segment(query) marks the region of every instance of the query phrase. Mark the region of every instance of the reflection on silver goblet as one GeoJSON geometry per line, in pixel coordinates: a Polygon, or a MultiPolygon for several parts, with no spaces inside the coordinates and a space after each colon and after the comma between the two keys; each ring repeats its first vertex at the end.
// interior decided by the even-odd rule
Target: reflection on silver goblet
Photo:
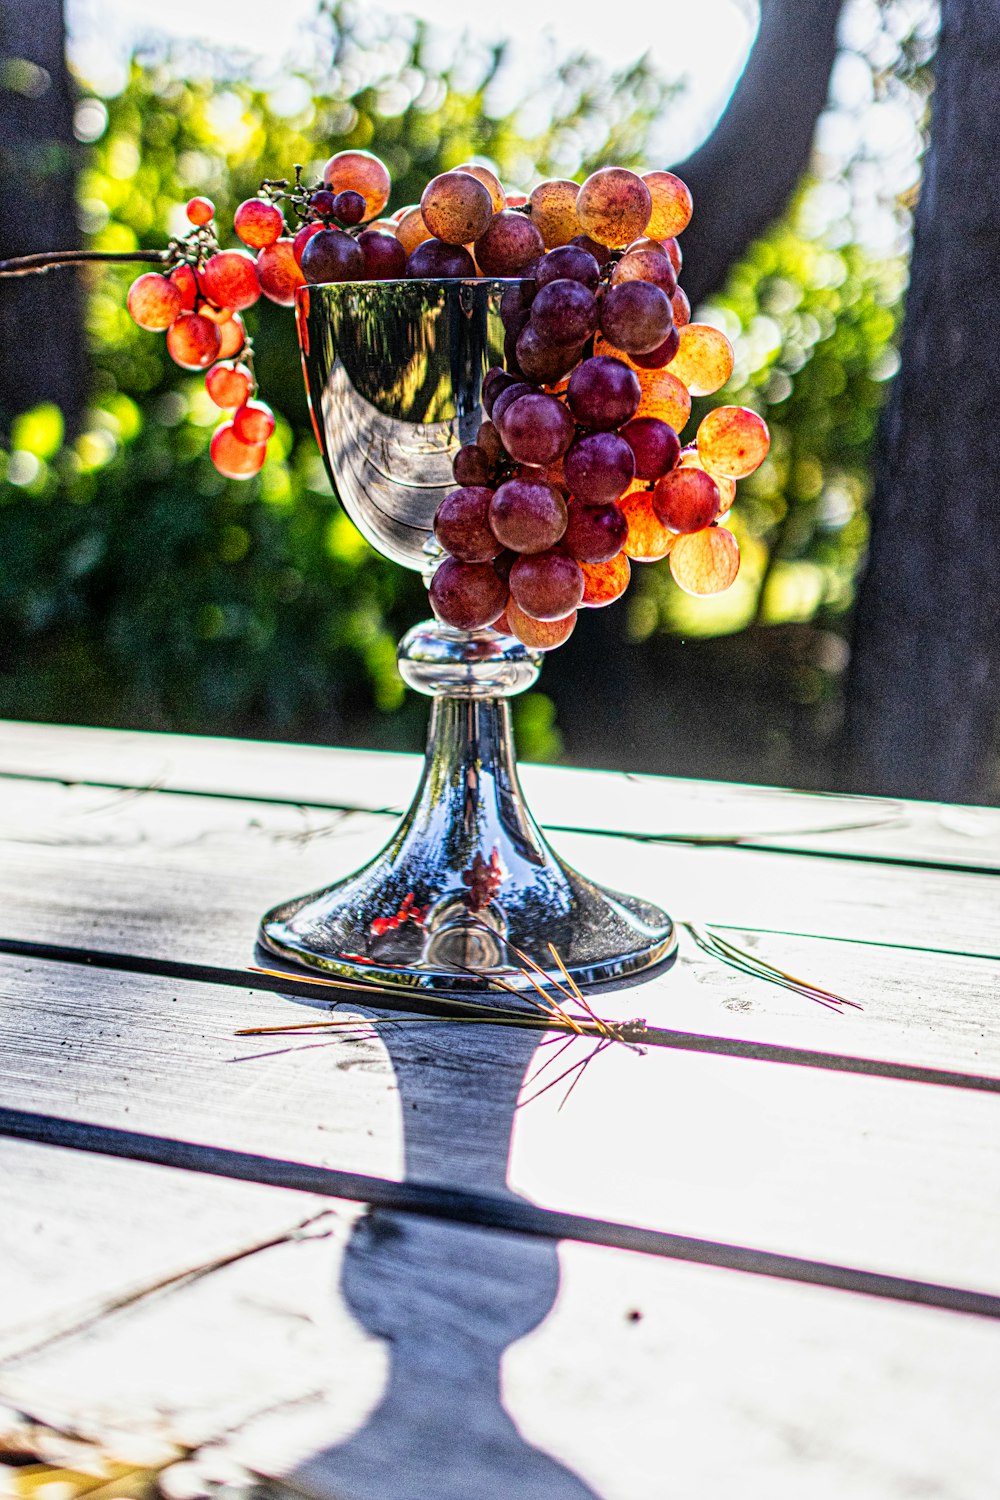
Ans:
{"type": "MultiPolygon", "coordinates": [[[[489,629],[463,632],[429,620],[413,628],[401,641],[397,659],[405,683],[433,699],[424,772],[416,796],[389,843],[367,866],[325,890],[285,902],[266,914],[259,933],[262,947],[292,963],[347,977],[361,977],[469,992],[487,988],[498,973],[518,983],[519,950],[545,968],[552,968],[551,942],[578,983],[596,983],[639,972],[671,957],[676,942],[671,918],[651,903],[606,890],[567,867],[549,847],[525,806],[517,778],[508,699],[536,682],[542,658],[515,638],[489,629]]],[[[481,420],[480,389],[486,368],[502,363],[503,329],[498,312],[504,281],[414,280],[312,286],[299,291],[297,320],[313,423],[336,493],[360,531],[386,558],[429,576],[441,554],[432,529],[438,502],[454,485],[450,465],[459,445],[474,440],[481,420]]]]}

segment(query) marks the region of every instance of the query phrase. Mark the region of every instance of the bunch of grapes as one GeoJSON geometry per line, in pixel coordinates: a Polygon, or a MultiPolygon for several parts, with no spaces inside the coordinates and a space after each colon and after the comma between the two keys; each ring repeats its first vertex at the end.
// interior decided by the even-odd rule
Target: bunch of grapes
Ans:
{"type": "Polygon", "coordinates": [[[442,622],[467,631],[495,625],[537,649],[551,649],[570,637],[580,607],[604,607],[625,593],[632,563],[668,559],[675,582],[691,594],[710,595],[730,587],[739,569],[739,543],[725,524],[740,480],[761,465],[770,445],[766,424],[752,409],[724,405],[707,414],[687,447],[681,441],[693,398],[721,390],[733,371],[733,351],[723,332],[691,320],[691,307],[677,279],[683,262],[678,238],[693,215],[691,193],[675,174],[601,167],[580,186],[563,178],[544,181],[528,195],[507,193],[493,172],[473,162],[433,178],[417,203],[384,217],[392,187],[385,164],[367,151],[343,151],[329,158],[320,185],[269,181],[235,212],[234,229],[248,250],[220,250],[211,230],[212,205],[200,198],[187,205],[194,231],[174,246],[178,262],[168,276],[144,274],[129,292],[129,309],[142,328],[167,329],[168,351],[186,369],[207,369],[206,385],[214,401],[233,412],[212,438],[212,459],[224,475],[246,479],[260,468],[275,419],[256,395],[252,351],[239,315],[262,294],[290,306],[302,284],[405,278],[508,278],[499,312],[505,329],[504,364],[487,371],[483,384],[484,422],[454,459],[455,488],[440,502],[433,529],[444,554],[429,585],[432,607],[442,622]],[[295,233],[286,231],[285,213],[295,216],[295,233]]]}

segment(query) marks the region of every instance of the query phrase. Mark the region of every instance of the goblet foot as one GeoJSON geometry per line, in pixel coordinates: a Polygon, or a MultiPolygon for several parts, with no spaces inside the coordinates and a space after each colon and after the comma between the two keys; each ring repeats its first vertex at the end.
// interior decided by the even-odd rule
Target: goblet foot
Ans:
{"type": "Polygon", "coordinates": [[[579,985],[593,985],[633,975],[671,959],[677,945],[672,920],[651,902],[604,889],[567,866],[551,849],[526,809],[517,778],[506,695],[528,686],[537,674],[538,660],[513,638],[486,631],[469,636],[429,624],[412,631],[401,647],[401,669],[409,684],[434,695],[424,774],[413,803],[387,846],[362,869],[326,889],[279,905],[265,916],[260,931],[260,946],[288,962],[334,975],[470,993],[491,989],[496,978],[528,988],[523,955],[545,970],[556,971],[553,948],[579,985]]]}

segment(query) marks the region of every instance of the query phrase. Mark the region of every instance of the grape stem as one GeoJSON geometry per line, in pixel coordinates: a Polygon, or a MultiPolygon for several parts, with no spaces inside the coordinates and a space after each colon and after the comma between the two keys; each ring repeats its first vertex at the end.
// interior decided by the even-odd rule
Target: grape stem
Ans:
{"type": "Polygon", "coordinates": [[[62,266],[94,262],[141,262],[161,264],[170,263],[176,259],[176,252],[172,247],[164,250],[140,250],[121,252],[79,250],[44,252],[0,260],[0,276],[22,276],[43,273],[62,266]]]}

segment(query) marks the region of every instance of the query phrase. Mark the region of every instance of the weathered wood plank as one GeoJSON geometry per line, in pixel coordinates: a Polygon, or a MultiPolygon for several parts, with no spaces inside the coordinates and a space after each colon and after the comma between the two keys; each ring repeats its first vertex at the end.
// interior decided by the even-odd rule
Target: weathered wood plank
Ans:
{"type": "MultiPolygon", "coordinates": [[[[360,1042],[331,1038],[234,1039],[231,1032],[248,1018],[252,999],[239,991],[54,965],[25,967],[8,958],[0,990],[7,1044],[2,1073],[5,1104],[77,1119],[385,1176],[402,1175],[458,1187],[500,1191],[507,1184],[545,1207],[987,1292],[1000,1291],[995,1245],[1000,1228],[1000,1102],[994,1096],[694,1054],[651,1050],[645,1057],[616,1046],[597,1057],[562,1108],[565,1083],[514,1109],[538,1090],[536,1034],[432,1022],[397,1023],[360,1042]]],[[[252,997],[254,1019],[288,1015],[278,996],[252,997]]],[[[573,1042],[559,1066],[589,1056],[592,1042],[573,1042]]]]}
{"type": "MultiPolygon", "coordinates": [[[[524,764],[520,770],[535,817],[547,827],[685,836],[746,837],[777,847],[1000,868],[1000,810],[811,793],[764,787],[524,764]]],[[[319,747],[30,724],[0,721],[0,775],[54,777],[106,786],[145,787],[368,810],[402,810],[413,794],[421,763],[415,756],[319,747]]]]}
{"type": "Polygon", "coordinates": [[[191,1481],[238,1461],[314,1500],[606,1500],[661,1500],[668,1494],[716,1495],[731,1491],[778,1500],[830,1493],[862,1500],[902,1500],[916,1492],[982,1500],[993,1493],[1000,1331],[988,1323],[800,1287],[746,1281],[725,1273],[571,1244],[554,1246],[381,1213],[358,1223],[345,1251],[342,1237],[278,1246],[140,1304],[0,1370],[0,1392],[43,1418],[102,1439],[143,1430],[196,1449],[191,1481]]]}

